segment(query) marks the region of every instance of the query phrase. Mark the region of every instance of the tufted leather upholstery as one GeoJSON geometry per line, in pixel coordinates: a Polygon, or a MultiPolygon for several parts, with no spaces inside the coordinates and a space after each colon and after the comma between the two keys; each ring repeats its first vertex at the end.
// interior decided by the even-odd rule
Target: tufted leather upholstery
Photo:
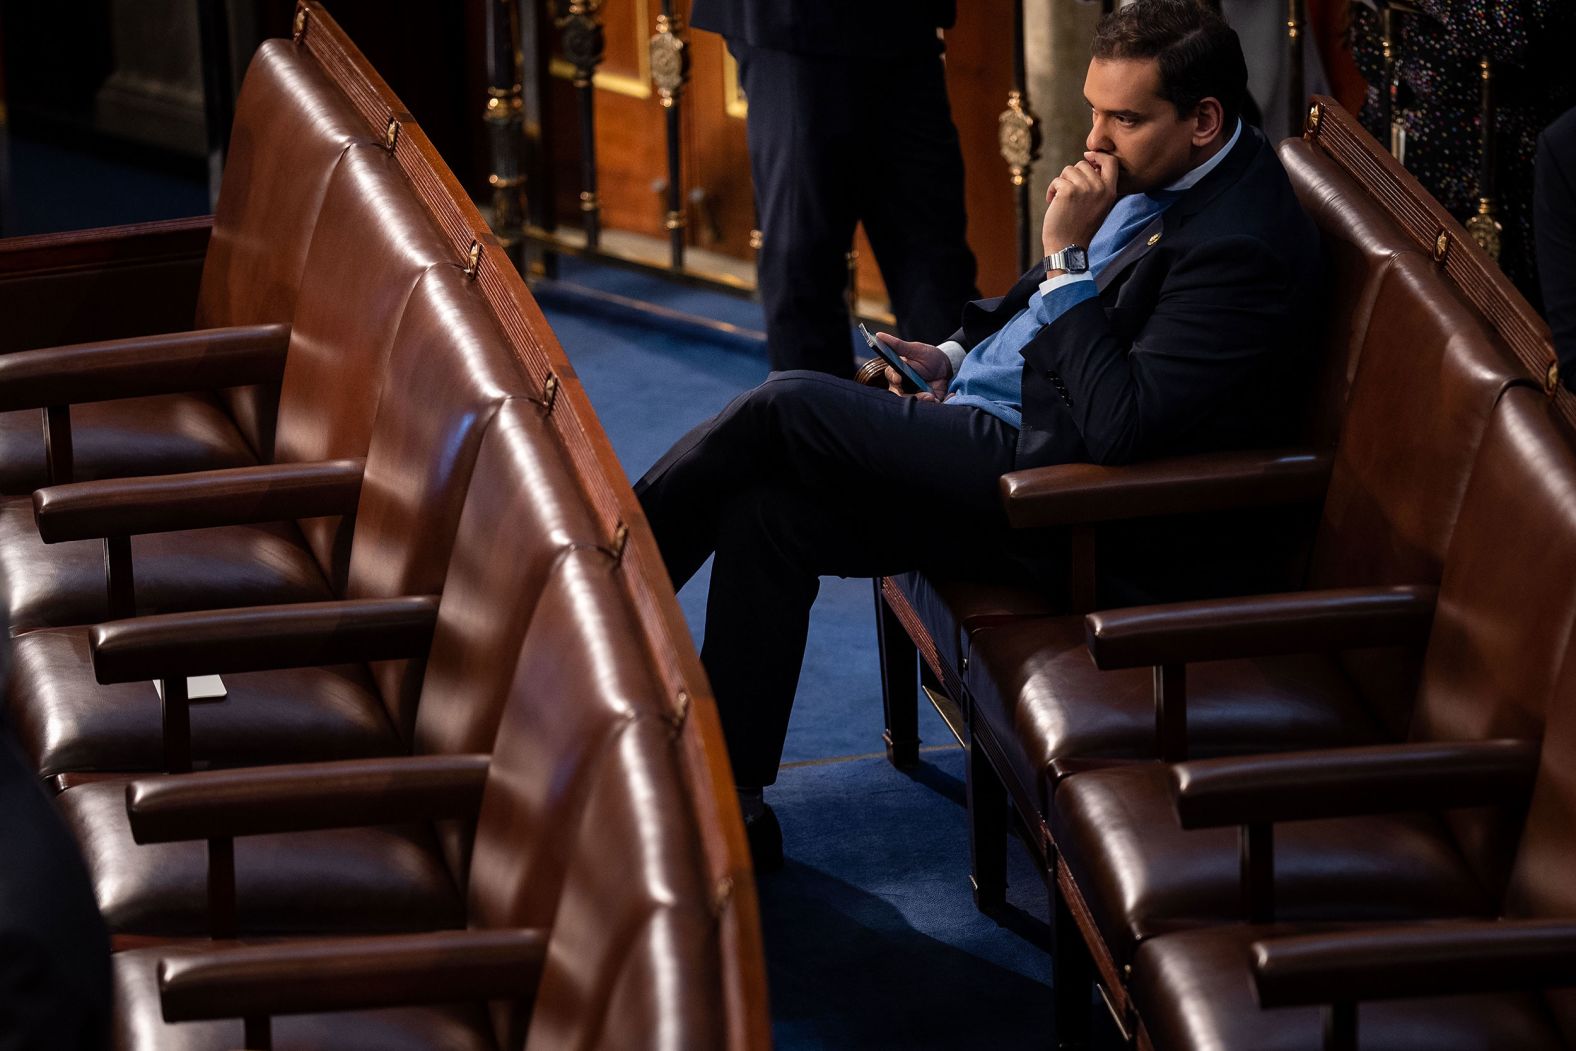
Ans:
{"type": "MultiPolygon", "coordinates": [[[[608,604],[605,557],[596,551],[571,552],[595,535],[557,443],[545,432],[537,406],[518,400],[504,402],[484,442],[463,512],[439,610],[414,728],[415,752],[430,755],[490,752],[510,682],[550,684],[573,669],[564,655],[598,626],[576,608],[582,593],[591,592],[593,612],[608,604]],[[519,668],[498,656],[522,650],[534,659],[519,668]]],[[[445,825],[434,831],[360,830],[349,832],[247,838],[238,843],[240,929],[249,933],[425,929],[456,924],[463,913],[455,888],[464,882],[469,837],[463,826],[445,825]]],[[[106,920],[115,932],[190,936],[205,930],[202,884],[206,856],[201,843],[134,845],[127,825],[122,783],[97,781],[70,788],[58,800],[86,853],[106,920]]],[[[235,679],[277,679],[271,707],[250,711],[241,727],[224,727],[240,741],[233,751],[215,756],[206,750],[205,716],[230,702],[194,706],[194,748],[215,766],[388,754],[401,750],[386,721],[337,755],[320,745],[306,750],[298,699],[286,689],[294,677],[319,682],[341,672],[337,668],[242,674],[235,679]]],[[[593,705],[572,706],[548,733],[537,729],[528,745],[540,771],[552,770],[553,754],[578,748],[576,732],[593,705]]],[[[572,682],[553,703],[572,705],[572,682]]],[[[158,712],[143,710],[156,727],[158,712]]]]}
{"type": "MultiPolygon", "coordinates": [[[[409,1008],[295,1016],[284,1006],[274,1026],[275,1047],[493,1048],[531,1046],[769,1046],[754,894],[714,707],[650,535],[582,389],[527,292],[420,130],[318,4],[305,2],[297,41],[264,48],[248,84],[287,84],[266,106],[257,143],[239,141],[233,167],[269,184],[233,180],[214,234],[197,320],[215,324],[214,311],[271,310],[294,297],[275,447],[280,464],[248,469],[272,487],[257,496],[220,471],[125,482],[105,509],[84,509],[96,483],[39,498],[53,536],[68,535],[94,513],[145,524],[158,518],[131,493],[212,522],[247,502],[309,509],[301,522],[138,535],[138,598],[144,607],[197,610],[85,628],[104,582],[73,592],[72,568],[11,549],[43,627],[18,627],[20,680],[8,701],[87,858],[101,905],[119,935],[115,962],[117,1047],[233,1047],[247,1041],[238,1025],[218,1020],[175,1023],[212,999],[159,1000],[166,977],[197,973],[213,951],[290,952],[307,937],[350,932],[360,961],[400,960],[395,942],[470,946],[468,928],[486,929],[492,945],[531,947],[494,1005],[418,1006],[435,987],[474,993],[473,985],[406,978],[409,1008]],[[108,679],[222,670],[230,696],[189,705],[197,773],[127,781],[125,772],[161,765],[160,714],[148,683],[96,685],[92,663],[108,679]],[[349,102],[354,142],[327,159],[320,206],[268,173],[271,155],[311,168],[319,143],[266,144],[268,135],[334,123],[315,89],[349,102]],[[222,844],[234,838],[234,918],[227,916],[222,844]],[[391,116],[402,125],[397,145],[378,149],[363,140],[391,116]],[[250,945],[197,939],[216,924],[237,926],[250,945]],[[310,245],[291,255],[296,218],[309,223],[310,245]],[[200,612],[223,601],[288,603],[200,612]],[[355,518],[312,519],[355,503],[355,518]],[[469,271],[458,265],[471,241],[480,251],[469,271]],[[277,587],[294,572],[310,586],[277,587]],[[181,505],[198,490],[211,502],[181,505]]],[[[489,949],[425,957],[485,974],[489,949]]],[[[263,435],[266,409],[239,398],[235,419],[263,435]]]]}
{"type": "MultiPolygon", "coordinates": [[[[366,127],[343,96],[305,54],[284,40],[265,43],[251,64],[238,97],[225,178],[203,265],[193,319],[197,328],[291,321],[307,252],[328,181],[339,157],[351,143],[369,141],[366,127]]],[[[71,409],[76,480],[240,466],[272,453],[275,390],[244,388],[85,403],[71,409]]],[[[0,412],[0,493],[23,494],[47,483],[39,411],[0,412]]],[[[80,332],[62,318],[51,333],[58,344],[135,333],[137,304],[97,303],[98,316],[126,315],[130,329],[80,332]]],[[[11,344],[8,350],[48,343],[11,344]]]]}
{"type": "MultiPolygon", "coordinates": [[[[243,923],[262,933],[381,929],[371,922],[380,918],[406,930],[467,923],[474,927],[553,927],[555,937],[587,939],[559,950],[569,958],[546,967],[537,1005],[553,1004],[552,1024],[594,1028],[604,1023],[609,996],[647,994],[619,989],[626,966],[638,974],[643,947],[656,950],[656,967],[673,958],[660,940],[654,947],[644,927],[676,923],[678,942],[699,955],[701,974],[718,972],[704,963],[709,947],[671,900],[707,901],[696,829],[676,766],[677,744],[664,712],[664,695],[642,646],[617,564],[602,550],[580,548],[563,553],[519,651],[479,812],[463,900],[425,884],[425,874],[444,869],[444,857],[435,842],[412,854],[409,835],[380,830],[243,837],[237,843],[238,900],[243,923]],[[554,927],[558,910],[584,901],[588,913],[554,927]],[[621,864],[607,865],[611,851],[621,864]]],[[[201,844],[162,844],[193,856],[187,864],[174,853],[134,862],[159,871],[175,907],[199,913],[205,898],[188,881],[201,874],[201,844]]],[[[117,956],[118,1009],[125,1017],[145,1019],[154,990],[134,978],[148,963],[133,954],[117,956]]],[[[500,1006],[495,1016],[501,1047],[518,1046],[528,1005],[500,1006]]],[[[85,785],[62,796],[70,820],[83,812],[85,785]]],[[[704,1005],[716,987],[677,990],[680,1002],[704,1005]]],[[[133,1046],[163,1047],[168,1030],[150,1028],[133,1046]]],[[[104,851],[122,859],[134,848],[129,842],[104,851]]],[[[116,926],[116,902],[104,902],[107,917],[116,926]]],[[[714,921],[706,909],[699,932],[709,932],[714,921]]],[[[540,1046],[569,1046],[552,1039],[540,1046]]]]}
{"type": "MultiPolygon", "coordinates": [[[[1447,574],[1430,662],[1415,731],[1454,739],[1489,734],[1542,736],[1541,757],[1524,821],[1520,809],[1432,814],[1433,841],[1457,847],[1454,869],[1487,873],[1469,913],[1518,919],[1576,917],[1576,899],[1569,876],[1576,852],[1571,830],[1576,808],[1570,773],[1576,738],[1576,661],[1572,661],[1570,595],[1557,583],[1573,553],[1574,441],[1568,430],[1550,425],[1537,395],[1509,392],[1473,477],[1447,574]],[[1488,547],[1485,543],[1527,521],[1511,510],[1530,514],[1553,535],[1537,559],[1525,559],[1515,546],[1488,547]],[[1537,698],[1548,700],[1546,727],[1535,710],[1537,698]],[[1519,595],[1528,609],[1514,610],[1519,595]]],[[[1273,925],[1209,927],[1157,936],[1137,947],[1131,995],[1154,1048],[1319,1048],[1322,1019],[1318,1008],[1258,1008],[1247,971],[1250,944],[1288,935],[1334,929],[1362,931],[1357,921],[1417,916],[1416,901],[1398,910],[1372,909],[1374,886],[1388,882],[1426,902],[1450,868],[1416,871],[1417,853],[1403,849],[1415,877],[1407,887],[1375,864],[1405,845],[1375,841],[1386,827],[1384,819],[1346,819],[1346,843],[1317,861],[1326,872],[1340,868],[1357,875],[1350,900],[1327,902],[1322,925],[1288,920],[1273,925]]],[[[1363,1003],[1358,1015],[1361,1048],[1564,1048],[1576,1037],[1576,1000],[1568,990],[1363,1003]]],[[[1277,878],[1284,840],[1296,842],[1297,824],[1277,828],[1277,878]]],[[[1144,822],[1152,832],[1165,826],[1144,822]]]]}
{"type": "MultiPolygon", "coordinates": [[[[523,377],[471,285],[451,266],[428,270],[413,293],[387,365],[400,378],[383,401],[369,444],[344,592],[349,598],[377,598],[441,591],[461,508],[483,433],[506,396],[524,388],[523,377]]],[[[314,709],[323,715],[303,759],[388,753],[409,735],[422,673],[420,662],[382,662],[370,669],[374,690],[367,690],[367,673],[256,672],[237,675],[235,696],[222,703],[196,706],[193,717],[197,756],[216,765],[263,762],[291,754],[285,744],[306,726],[294,725],[314,709]],[[380,698],[388,716],[366,706],[380,698]]],[[[150,683],[100,686],[88,661],[85,626],[24,634],[15,641],[20,665],[11,705],[24,745],[47,777],[71,771],[158,769],[159,707],[150,683]],[[119,694],[122,705],[104,703],[119,694]]],[[[156,534],[138,539],[168,544],[172,573],[194,571],[191,536],[199,538],[198,552],[217,550],[243,571],[253,564],[222,544],[241,529],[229,527],[192,534],[156,534]]],[[[551,482],[545,491],[574,493],[574,483],[566,477],[551,482]]],[[[297,598],[325,598],[323,592],[302,592],[297,598]]]]}
{"type": "MultiPolygon", "coordinates": [[[[723,1046],[726,1035],[708,1003],[725,995],[724,967],[713,932],[717,922],[709,903],[714,895],[694,836],[695,820],[679,776],[671,734],[662,721],[644,718],[622,726],[586,796],[530,1024],[525,1046],[546,1048],[637,1047],[680,1049],[723,1046]],[[674,961],[686,961],[682,980],[674,961]]],[[[515,1030],[503,1029],[501,1044],[514,1047],[515,1030]]]]}
{"type": "MultiPolygon", "coordinates": [[[[366,456],[386,362],[407,302],[424,272],[448,259],[432,223],[410,199],[397,168],[383,151],[368,147],[348,150],[337,163],[307,260],[316,276],[302,296],[291,333],[281,397],[276,455],[278,463],[366,456]],[[356,311],[344,311],[345,301],[364,304],[356,311]]],[[[344,577],[349,537],[348,522],[318,519],[299,523],[273,523],[137,536],[131,542],[138,611],[148,613],[328,598],[344,577]]],[[[24,497],[0,502],[0,565],[7,575],[13,633],[39,627],[92,623],[108,617],[102,543],[86,540],[44,545],[33,522],[33,504],[24,497]]]]}

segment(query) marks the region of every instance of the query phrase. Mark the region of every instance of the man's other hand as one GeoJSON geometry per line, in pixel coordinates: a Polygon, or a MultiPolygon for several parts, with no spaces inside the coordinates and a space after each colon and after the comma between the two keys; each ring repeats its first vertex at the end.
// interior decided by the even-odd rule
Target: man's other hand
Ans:
{"type": "MultiPolygon", "coordinates": [[[[946,354],[934,346],[916,342],[903,341],[887,333],[877,333],[875,337],[894,350],[915,369],[919,376],[927,380],[929,391],[913,394],[918,400],[945,401],[947,387],[950,381],[952,370],[951,363],[946,354]]],[[[885,375],[890,392],[906,397],[900,374],[890,366],[886,366],[885,375]]]]}
{"type": "Polygon", "coordinates": [[[1086,249],[1113,206],[1117,195],[1118,166],[1115,158],[1108,154],[1086,152],[1082,161],[1066,167],[1050,184],[1047,191],[1047,207],[1042,232],[1044,255],[1049,255],[1075,243],[1086,249]]]}

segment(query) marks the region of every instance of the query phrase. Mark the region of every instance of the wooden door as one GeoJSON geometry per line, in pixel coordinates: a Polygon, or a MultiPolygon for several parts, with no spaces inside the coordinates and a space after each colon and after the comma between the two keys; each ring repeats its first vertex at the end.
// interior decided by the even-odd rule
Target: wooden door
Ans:
{"type": "MultiPolygon", "coordinates": [[[[606,251],[660,265],[665,263],[668,165],[664,109],[652,84],[648,47],[661,11],[660,0],[607,0],[599,10],[605,33],[605,54],[593,80],[597,189],[606,251]]],[[[744,122],[746,102],[738,86],[736,68],[720,36],[685,28],[691,71],[679,102],[685,232],[688,270],[735,285],[753,285],[751,234],[756,224],[744,122]]],[[[997,120],[1012,84],[1012,0],[972,0],[960,5],[959,24],[947,34],[947,78],[964,153],[970,242],[980,263],[980,286],[988,295],[1004,290],[1016,275],[1013,195],[1006,168],[997,150],[997,120]]],[[[572,231],[582,225],[581,146],[573,68],[560,57],[552,61],[547,146],[553,165],[555,213],[561,228],[572,231]]],[[[854,245],[859,263],[857,287],[865,308],[880,314],[887,298],[862,230],[854,245]]],[[[676,0],[674,13],[687,24],[690,0],[676,0]]],[[[557,18],[554,0],[534,0],[557,18]]]]}

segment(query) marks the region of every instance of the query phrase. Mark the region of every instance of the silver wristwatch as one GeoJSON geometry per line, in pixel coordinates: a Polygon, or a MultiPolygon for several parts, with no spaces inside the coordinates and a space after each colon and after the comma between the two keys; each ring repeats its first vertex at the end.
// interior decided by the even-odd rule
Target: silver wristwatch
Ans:
{"type": "Polygon", "coordinates": [[[1086,273],[1089,268],[1086,248],[1076,244],[1071,244],[1059,251],[1046,256],[1043,262],[1046,271],[1061,270],[1071,274],[1086,273]]]}

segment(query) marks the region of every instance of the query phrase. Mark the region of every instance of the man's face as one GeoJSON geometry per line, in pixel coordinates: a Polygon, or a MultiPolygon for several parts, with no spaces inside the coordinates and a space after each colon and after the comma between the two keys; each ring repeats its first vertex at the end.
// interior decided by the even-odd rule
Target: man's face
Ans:
{"type": "Polygon", "coordinates": [[[1154,191],[1176,180],[1194,166],[1192,160],[1198,126],[1195,113],[1180,117],[1172,103],[1161,96],[1158,62],[1154,59],[1094,59],[1090,63],[1084,88],[1085,99],[1091,109],[1092,125],[1086,144],[1089,150],[1114,156],[1118,164],[1118,194],[1154,191]]]}

